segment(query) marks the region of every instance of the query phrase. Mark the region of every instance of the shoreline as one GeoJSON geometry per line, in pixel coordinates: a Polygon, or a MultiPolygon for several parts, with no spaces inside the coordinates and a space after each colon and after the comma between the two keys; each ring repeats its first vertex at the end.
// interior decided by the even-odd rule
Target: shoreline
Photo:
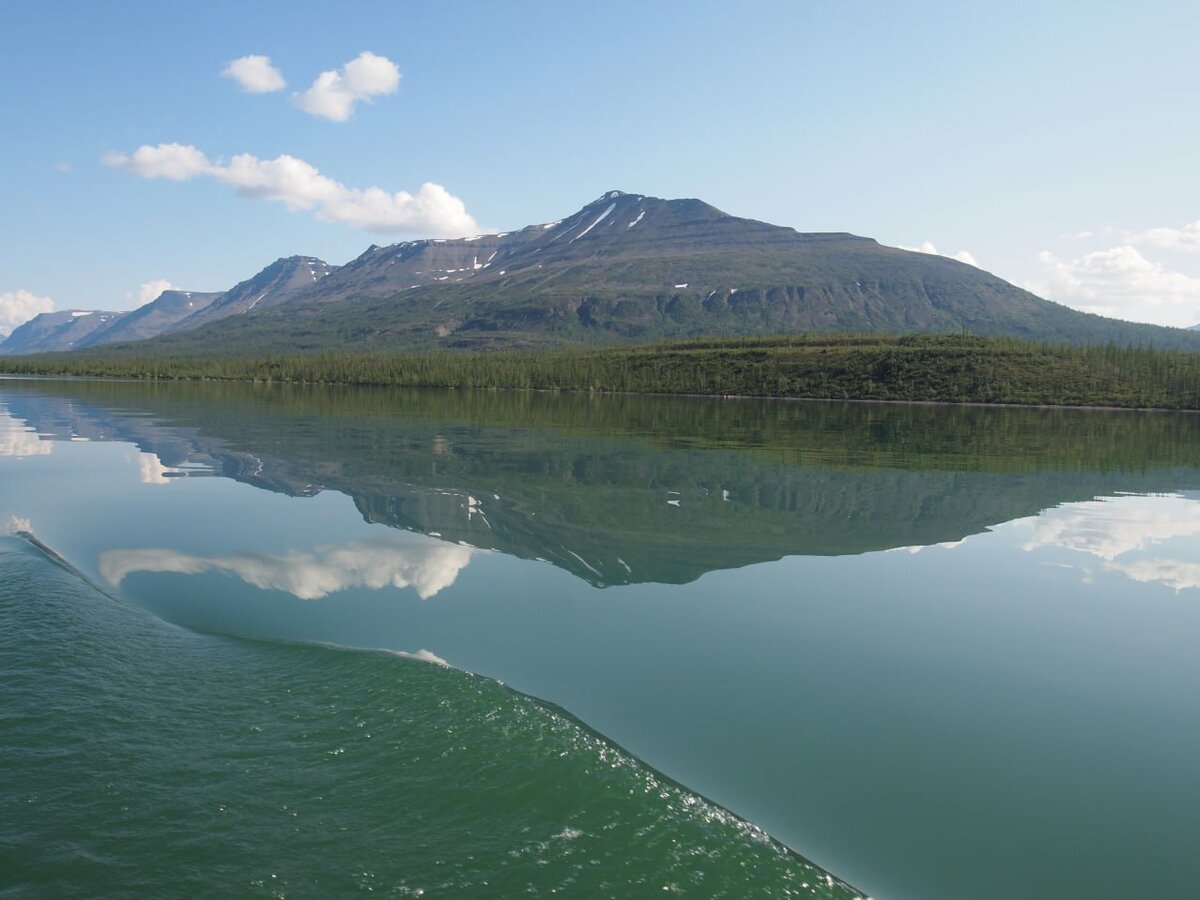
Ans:
{"type": "Polygon", "coordinates": [[[950,407],[1053,410],[1200,414],[1200,407],[1135,406],[1038,403],[967,401],[920,399],[862,398],[671,392],[653,391],[588,390],[577,388],[486,387],[326,381],[270,380],[246,378],[177,377],[173,376],[151,377],[26,373],[0,373],[0,381],[49,381],[142,384],[154,383],[187,384],[248,384],[270,386],[311,386],[374,389],[398,389],[440,391],[463,391],[644,397],[744,401],[759,401],[940,406],[950,407]]]}
{"type": "Polygon", "coordinates": [[[1200,353],[1131,346],[1066,346],[1009,338],[933,335],[803,335],[761,338],[707,339],[604,348],[584,347],[534,351],[456,352],[405,352],[297,351],[284,354],[185,357],[133,356],[122,353],[12,357],[0,357],[0,372],[17,377],[95,378],[144,381],[193,381],[563,392],[624,395],[677,396],[1024,407],[1200,411],[1200,353]]]}

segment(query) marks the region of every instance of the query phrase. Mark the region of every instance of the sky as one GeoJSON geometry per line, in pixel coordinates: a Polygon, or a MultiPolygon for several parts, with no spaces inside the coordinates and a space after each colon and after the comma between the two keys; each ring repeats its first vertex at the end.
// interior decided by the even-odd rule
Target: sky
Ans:
{"type": "Polygon", "coordinates": [[[0,334],[48,309],[132,309],[171,286],[198,291],[225,290],[282,256],[310,255],[341,265],[374,243],[505,230],[562,218],[609,190],[704,200],[730,213],[809,231],[851,231],[887,244],[956,256],[1059,303],[1124,319],[1185,326],[1200,323],[1200,3],[1007,3],[608,0],[602,4],[544,2],[181,3],[5,2],[0,92],[5,124],[0,161],[0,334]]]}

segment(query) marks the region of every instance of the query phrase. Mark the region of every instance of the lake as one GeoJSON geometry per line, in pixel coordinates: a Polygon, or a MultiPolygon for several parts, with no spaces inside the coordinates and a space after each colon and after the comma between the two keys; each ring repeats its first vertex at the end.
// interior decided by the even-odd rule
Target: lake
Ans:
{"type": "Polygon", "coordinates": [[[0,379],[0,722],[0,894],[325,896],[367,889],[399,896],[759,896],[947,900],[1006,898],[1192,898],[1200,888],[1200,708],[1200,416],[1184,414],[273,386],[0,379]]]}

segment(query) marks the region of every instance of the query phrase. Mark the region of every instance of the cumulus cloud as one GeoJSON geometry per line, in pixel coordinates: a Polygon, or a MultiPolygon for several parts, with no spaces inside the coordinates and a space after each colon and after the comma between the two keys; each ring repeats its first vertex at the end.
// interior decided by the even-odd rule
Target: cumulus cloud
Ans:
{"type": "Polygon", "coordinates": [[[135,301],[140,306],[157,299],[164,291],[179,289],[167,279],[155,279],[141,284],[136,292],[127,293],[128,298],[135,301]]]}
{"type": "Polygon", "coordinates": [[[183,574],[218,572],[237,577],[254,587],[284,591],[304,600],[321,599],[335,592],[355,587],[378,589],[390,586],[400,588],[412,587],[421,599],[427,599],[453,584],[459,573],[470,561],[474,548],[447,544],[400,544],[387,539],[318,547],[312,552],[291,551],[280,555],[241,553],[225,556],[203,557],[165,549],[139,549],[106,551],[100,555],[100,572],[107,582],[115,587],[134,572],[165,572],[183,574]]]}
{"type": "Polygon", "coordinates": [[[478,225],[468,213],[463,202],[437,183],[425,182],[415,194],[403,191],[393,193],[379,187],[351,188],[324,175],[308,162],[286,154],[269,161],[247,154],[236,155],[226,163],[210,160],[197,147],[174,144],[161,144],[154,147],[144,145],[132,154],[110,153],[104,157],[105,164],[144,178],[175,180],[208,177],[229,186],[242,196],[279,202],[292,211],[311,211],[319,219],[378,233],[413,233],[455,237],[479,232],[478,225]]]}
{"type": "Polygon", "coordinates": [[[359,56],[347,63],[339,70],[331,70],[320,73],[308,90],[293,95],[295,104],[311,115],[342,123],[352,117],[356,104],[361,101],[370,102],[372,97],[394,93],[399,86],[401,75],[397,66],[385,57],[364,50],[359,56]]]}
{"type": "Polygon", "coordinates": [[[1133,245],[1125,245],[1092,252],[1070,259],[1063,259],[1048,251],[1040,252],[1038,259],[1042,266],[1042,274],[1027,285],[1034,293],[1075,308],[1111,317],[1185,327],[1200,322],[1200,279],[1167,268],[1147,258],[1133,245]]]}
{"type": "Polygon", "coordinates": [[[200,150],[193,146],[174,143],[164,143],[155,146],[143,145],[132,154],[108,153],[102,158],[103,164],[146,178],[179,181],[188,180],[198,176],[212,174],[214,166],[200,150]]]}
{"type": "Polygon", "coordinates": [[[1200,219],[1179,227],[1158,227],[1131,233],[1126,237],[1130,243],[1149,245],[1167,250],[1192,253],[1200,252],[1200,219]]]}
{"type": "Polygon", "coordinates": [[[934,255],[946,256],[975,267],[979,267],[978,263],[971,253],[965,250],[960,250],[952,254],[941,253],[933,243],[929,241],[924,241],[918,246],[901,246],[900,249],[934,255]]]}
{"type": "Polygon", "coordinates": [[[286,87],[286,83],[280,71],[272,65],[269,57],[264,55],[248,55],[232,61],[222,70],[221,75],[236,81],[244,92],[253,93],[265,93],[279,91],[286,87]]]}
{"type": "Polygon", "coordinates": [[[27,290],[18,290],[11,292],[0,293],[0,338],[8,335],[14,329],[39,314],[54,311],[54,302],[51,298],[39,296],[27,290]]]}

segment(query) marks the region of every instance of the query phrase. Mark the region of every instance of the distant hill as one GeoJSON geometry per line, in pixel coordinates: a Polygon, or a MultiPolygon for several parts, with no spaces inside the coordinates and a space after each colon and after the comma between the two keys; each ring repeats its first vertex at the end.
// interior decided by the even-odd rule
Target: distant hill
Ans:
{"type": "Polygon", "coordinates": [[[139,341],[175,331],[188,330],[231,316],[244,313],[261,305],[265,307],[286,302],[337,268],[313,257],[296,256],[278,260],[253,277],[224,292],[196,292],[173,289],[164,291],[154,300],[129,312],[96,312],[79,310],[42,314],[16,329],[8,339],[0,343],[0,353],[13,354],[65,351],[121,342],[139,341]]]}
{"type": "Polygon", "coordinates": [[[119,315],[87,336],[77,347],[84,347],[121,341],[135,341],[154,337],[167,331],[184,320],[207,308],[221,297],[221,293],[201,293],[172,289],[163,292],[154,300],[132,311],[119,315]]]}
{"type": "Polygon", "coordinates": [[[69,350],[86,345],[86,341],[94,332],[105,329],[124,314],[118,312],[85,310],[66,310],[40,314],[17,328],[0,345],[0,352],[14,354],[25,354],[69,350]]]}
{"type": "Polygon", "coordinates": [[[294,256],[286,291],[248,286],[257,280],[274,283],[266,270],[150,342],[108,347],[114,353],[196,354],[284,352],[319,349],[490,349],[638,342],[673,338],[825,332],[970,333],[1054,342],[1140,344],[1200,350],[1200,336],[1195,331],[1124,322],[1075,311],[1042,299],[978,268],[944,257],[895,249],[849,233],[807,233],[729,215],[697,199],[669,200],[611,191],[564,219],[503,233],[453,240],[422,240],[372,248],[340,268],[294,256]]]}

